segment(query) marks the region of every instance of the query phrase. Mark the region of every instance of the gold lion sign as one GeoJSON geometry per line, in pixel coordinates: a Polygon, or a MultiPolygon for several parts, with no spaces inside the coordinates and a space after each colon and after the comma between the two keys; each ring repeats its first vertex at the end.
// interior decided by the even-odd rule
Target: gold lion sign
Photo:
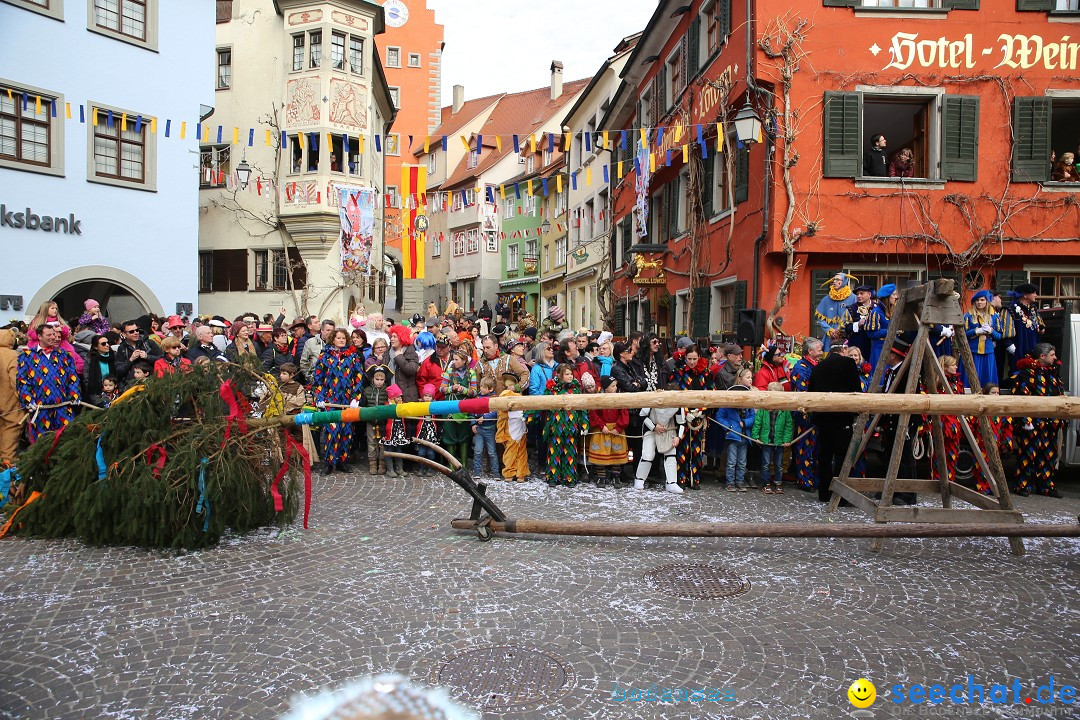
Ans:
{"type": "Polygon", "coordinates": [[[666,285],[666,277],[662,259],[658,260],[645,260],[641,254],[636,254],[633,261],[636,271],[632,281],[637,285],[666,285]],[[658,271],[656,275],[652,276],[643,276],[642,273],[647,270],[654,270],[658,271]]]}

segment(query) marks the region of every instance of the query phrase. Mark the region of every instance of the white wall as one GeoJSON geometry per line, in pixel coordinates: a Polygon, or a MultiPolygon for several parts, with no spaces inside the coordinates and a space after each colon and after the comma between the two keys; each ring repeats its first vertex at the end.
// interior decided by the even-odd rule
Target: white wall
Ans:
{"type": "MultiPolygon", "coordinates": [[[[213,104],[215,4],[213,0],[159,0],[157,53],[87,30],[87,2],[79,0],[65,1],[63,22],[6,4],[0,4],[0,28],[4,28],[4,41],[0,45],[0,78],[61,94],[72,107],[72,119],[63,121],[64,177],[0,168],[0,201],[10,209],[31,207],[38,215],[74,216],[81,221],[81,236],[0,227],[0,244],[6,259],[0,266],[0,294],[23,295],[27,314],[37,309],[29,306],[42,287],[59,274],[100,276],[113,267],[141,280],[153,294],[151,310],[173,312],[177,302],[197,303],[198,187],[198,147],[194,131],[200,104],[213,104]],[[80,124],[78,106],[91,101],[129,109],[158,117],[157,134],[147,136],[157,147],[156,193],[87,182],[88,124],[80,124]],[[186,140],[179,139],[179,121],[188,121],[186,140]],[[164,138],[166,118],[173,119],[171,137],[164,138]],[[107,270],[79,271],[84,266],[104,266],[107,270]]],[[[65,108],[60,103],[57,113],[62,120],[65,108]]]]}

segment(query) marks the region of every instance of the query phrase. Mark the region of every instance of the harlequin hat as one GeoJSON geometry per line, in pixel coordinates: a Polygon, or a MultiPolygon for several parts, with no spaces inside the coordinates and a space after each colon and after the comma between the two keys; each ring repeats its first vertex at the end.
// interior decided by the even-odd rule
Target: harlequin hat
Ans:
{"type": "Polygon", "coordinates": [[[830,277],[819,287],[823,287],[829,284],[838,278],[845,279],[852,281],[858,282],[858,278],[854,276],[841,272],[839,272],[830,277]]]}
{"type": "Polygon", "coordinates": [[[972,296],[971,300],[973,302],[979,299],[984,299],[988,301],[988,302],[992,301],[992,293],[988,290],[983,289],[977,292],[972,296]]]}
{"type": "Polygon", "coordinates": [[[890,296],[897,291],[897,285],[890,283],[882,286],[877,292],[877,297],[880,299],[884,299],[890,296]]]}

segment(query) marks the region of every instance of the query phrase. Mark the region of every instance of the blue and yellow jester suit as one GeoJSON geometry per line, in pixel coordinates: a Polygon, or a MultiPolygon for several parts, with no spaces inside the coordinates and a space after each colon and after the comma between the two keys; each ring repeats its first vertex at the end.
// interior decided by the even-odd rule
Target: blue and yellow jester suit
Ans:
{"type": "Polygon", "coordinates": [[[30,412],[34,413],[34,406],[51,405],[67,402],[74,405],[39,410],[29,426],[28,433],[30,442],[35,442],[40,434],[61,429],[73,419],[75,408],[81,400],[80,382],[71,353],[57,347],[48,352],[39,345],[33,349],[24,348],[18,355],[16,385],[20,404],[30,412]]]}

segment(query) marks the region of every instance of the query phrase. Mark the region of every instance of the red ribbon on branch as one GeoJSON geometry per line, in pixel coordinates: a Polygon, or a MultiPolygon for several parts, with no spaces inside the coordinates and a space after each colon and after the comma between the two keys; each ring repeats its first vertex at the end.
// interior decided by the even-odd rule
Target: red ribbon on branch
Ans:
{"type": "Polygon", "coordinates": [[[61,436],[67,425],[64,425],[55,432],[54,438],[50,448],[45,455],[43,460],[44,464],[48,464],[51,456],[57,446],[61,436]]]}
{"type": "Polygon", "coordinates": [[[231,381],[226,381],[221,386],[219,390],[219,395],[229,409],[225,431],[225,442],[230,438],[232,425],[235,422],[239,431],[245,433],[248,431],[247,424],[233,385],[231,381]]]}
{"type": "Polygon", "coordinates": [[[302,462],[305,485],[305,499],[304,506],[303,527],[308,530],[308,524],[312,490],[311,465],[310,456],[301,443],[297,441],[287,432],[283,432],[286,444],[283,463],[271,486],[271,492],[274,503],[275,512],[281,512],[284,508],[283,499],[279,489],[279,484],[290,468],[289,458],[294,451],[298,454],[302,462]]]}
{"type": "Polygon", "coordinates": [[[152,466],[152,473],[156,479],[160,479],[163,470],[166,462],[167,454],[165,448],[158,444],[154,443],[145,451],[145,455],[146,463],[152,466]],[[158,456],[156,462],[153,458],[155,454],[158,456]]]}

